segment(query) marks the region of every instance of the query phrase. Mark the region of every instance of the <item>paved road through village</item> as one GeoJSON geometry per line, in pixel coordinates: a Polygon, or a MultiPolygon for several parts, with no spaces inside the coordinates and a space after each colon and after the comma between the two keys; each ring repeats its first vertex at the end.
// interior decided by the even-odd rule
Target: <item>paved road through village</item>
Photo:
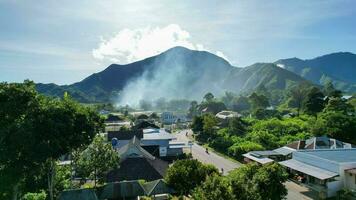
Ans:
{"type": "MultiPolygon", "coordinates": [[[[232,170],[239,167],[241,164],[237,162],[232,161],[216,154],[216,153],[209,151],[209,153],[206,153],[206,149],[202,146],[201,146],[194,142],[191,148],[192,150],[192,154],[193,158],[195,158],[200,161],[207,164],[211,164],[218,168],[219,170],[223,169],[224,175],[225,175],[232,170]]],[[[185,131],[180,131],[177,135],[177,141],[184,142],[188,142],[189,138],[185,136],[187,131],[191,134],[190,130],[183,130],[185,131]]]]}

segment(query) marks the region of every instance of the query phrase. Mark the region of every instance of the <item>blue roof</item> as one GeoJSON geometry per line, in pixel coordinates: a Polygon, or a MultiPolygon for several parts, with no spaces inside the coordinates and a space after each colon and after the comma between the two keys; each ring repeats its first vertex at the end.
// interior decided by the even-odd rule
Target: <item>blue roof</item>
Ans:
{"type": "Polygon", "coordinates": [[[313,156],[314,156],[327,160],[334,162],[340,163],[351,162],[356,162],[356,148],[352,148],[354,149],[328,149],[308,150],[304,150],[298,151],[298,152],[307,154],[313,156]]]}

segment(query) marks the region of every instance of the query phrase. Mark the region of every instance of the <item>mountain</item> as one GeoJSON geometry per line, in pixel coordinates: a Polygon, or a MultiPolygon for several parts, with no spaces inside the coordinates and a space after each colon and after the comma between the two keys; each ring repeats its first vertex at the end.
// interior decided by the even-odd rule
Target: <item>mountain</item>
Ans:
{"type": "Polygon", "coordinates": [[[304,60],[297,58],[282,59],[275,62],[275,64],[299,75],[306,79],[311,81],[317,84],[324,85],[328,81],[332,81],[337,89],[350,93],[356,92],[356,55],[352,53],[346,52],[341,52],[337,53],[334,53],[318,57],[311,59],[304,60]]]}
{"type": "Polygon", "coordinates": [[[108,102],[112,100],[119,101],[123,104],[141,100],[150,100],[157,99],[161,97],[168,99],[201,99],[205,93],[210,92],[216,95],[222,94],[226,91],[230,91],[238,93],[245,92],[255,89],[260,85],[264,85],[268,89],[275,89],[282,90],[306,80],[299,76],[272,63],[258,63],[248,67],[242,68],[238,68],[231,65],[224,59],[206,51],[196,51],[181,47],[174,47],[158,55],[139,61],[125,65],[112,64],[103,71],[93,74],[81,81],[70,85],[59,86],[54,84],[37,84],[37,90],[42,93],[53,96],[62,96],[66,90],[72,97],[82,102],[108,102]]]}

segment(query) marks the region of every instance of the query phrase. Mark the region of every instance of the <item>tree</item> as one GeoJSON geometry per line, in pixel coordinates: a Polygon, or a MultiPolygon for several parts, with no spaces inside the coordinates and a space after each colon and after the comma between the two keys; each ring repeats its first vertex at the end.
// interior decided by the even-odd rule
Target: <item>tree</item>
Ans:
{"type": "Polygon", "coordinates": [[[263,95],[260,95],[254,92],[255,93],[253,93],[249,96],[249,100],[252,106],[252,109],[255,110],[260,108],[263,109],[267,108],[269,105],[269,103],[267,97],[263,95]]]}
{"type": "Polygon", "coordinates": [[[341,98],[342,96],[342,92],[339,90],[335,89],[333,84],[332,81],[327,81],[323,88],[325,96],[329,97],[328,98],[332,97],[337,98],[341,98]]]}
{"type": "Polygon", "coordinates": [[[247,97],[243,96],[240,96],[236,98],[235,97],[232,103],[232,107],[234,111],[238,111],[239,112],[249,110],[251,106],[249,102],[249,99],[247,97]]]}
{"type": "Polygon", "coordinates": [[[324,109],[324,112],[341,112],[345,114],[350,114],[348,115],[354,114],[354,110],[355,111],[352,105],[351,105],[345,100],[339,97],[330,97],[327,104],[324,109]]]}
{"type": "Polygon", "coordinates": [[[307,93],[305,101],[303,102],[304,112],[311,115],[317,116],[317,113],[322,111],[324,107],[324,96],[322,92],[316,87],[312,87],[307,93]]]}
{"type": "Polygon", "coordinates": [[[54,99],[39,95],[35,89],[35,83],[26,80],[24,83],[0,83],[0,124],[0,162],[2,165],[0,168],[0,197],[7,199],[11,194],[13,199],[17,199],[21,186],[26,185],[26,181],[33,179],[42,171],[46,170],[48,174],[49,199],[53,199],[53,183],[55,160],[61,156],[70,152],[74,149],[90,143],[95,134],[102,128],[103,121],[97,113],[90,108],[82,106],[75,102],[67,95],[62,99],[54,99]]]}
{"type": "Polygon", "coordinates": [[[205,114],[203,117],[203,130],[204,134],[205,134],[209,137],[211,137],[215,132],[215,127],[216,127],[218,122],[216,117],[214,115],[210,114],[205,114]]]}
{"type": "Polygon", "coordinates": [[[83,176],[86,178],[90,177],[90,178],[94,179],[94,187],[96,187],[97,181],[102,184],[104,181],[104,175],[110,170],[118,167],[119,163],[119,156],[117,152],[112,147],[110,143],[105,142],[105,139],[101,136],[97,135],[94,139],[92,143],[82,152],[77,160],[75,160],[75,167],[81,176],[83,176]]]}
{"type": "Polygon", "coordinates": [[[235,99],[235,94],[231,92],[228,92],[226,91],[224,96],[221,97],[222,102],[229,108],[231,109],[233,104],[233,100],[235,99]]]}
{"type": "Polygon", "coordinates": [[[204,121],[204,117],[202,116],[194,116],[193,118],[191,127],[193,131],[195,134],[199,133],[203,131],[204,121]]]}
{"type": "Polygon", "coordinates": [[[187,195],[198,186],[202,184],[205,180],[207,176],[218,173],[218,171],[215,167],[211,165],[207,165],[203,164],[197,160],[193,159],[187,159],[183,160],[179,160],[174,162],[172,166],[169,167],[164,178],[167,184],[177,191],[181,195],[187,195]]]}
{"type": "Polygon", "coordinates": [[[242,119],[238,117],[234,117],[229,119],[228,124],[229,133],[232,135],[240,135],[240,136],[245,134],[246,132],[247,123],[242,120],[242,119]]]}
{"type": "Polygon", "coordinates": [[[198,104],[197,101],[193,101],[190,103],[190,107],[188,111],[188,117],[192,118],[197,115],[199,114],[198,108],[198,104]]]}
{"type": "Polygon", "coordinates": [[[259,166],[256,164],[248,164],[241,167],[231,172],[228,177],[230,180],[233,193],[238,199],[243,200],[281,200],[287,195],[287,191],[283,183],[287,180],[288,175],[283,167],[276,163],[270,163],[265,165],[259,166]]]}
{"type": "Polygon", "coordinates": [[[224,103],[220,101],[210,100],[212,101],[206,101],[201,103],[199,107],[199,111],[201,112],[210,113],[214,114],[214,115],[221,111],[226,110],[226,107],[224,103]]]}
{"type": "Polygon", "coordinates": [[[243,142],[236,143],[230,147],[228,149],[228,154],[234,157],[238,160],[240,160],[244,157],[241,155],[250,151],[263,150],[264,150],[263,146],[257,143],[249,141],[241,141],[243,142]]]}
{"type": "Polygon", "coordinates": [[[236,199],[229,184],[228,180],[226,180],[226,178],[220,176],[214,175],[213,176],[209,176],[203,184],[195,189],[192,193],[192,199],[199,200],[203,200],[201,199],[208,200],[231,200],[236,199]]]}
{"type": "Polygon", "coordinates": [[[312,128],[311,131],[314,135],[325,135],[325,134],[333,138],[343,141],[343,142],[356,143],[356,139],[355,135],[356,131],[356,117],[353,115],[348,115],[341,112],[326,112],[321,114],[319,118],[317,119],[312,128]]]}
{"type": "Polygon", "coordinates": [[[208,92],[208,93],[204,95],[203,99],[208,102],[212,101],[214,99],[214,95],[212,93],[208,92]]]}
{"type": "Polygon", "coordinates": [[[303,103],[306,97],[305,93],[306,89],[307,89],[305,84],[299,84],[299,85],[291,89],[289,93],[288,105],[289,107],[293,107],[297,109],[297,116],[299,116],[300,112],[301,108],[302,110],[303,103]]]}

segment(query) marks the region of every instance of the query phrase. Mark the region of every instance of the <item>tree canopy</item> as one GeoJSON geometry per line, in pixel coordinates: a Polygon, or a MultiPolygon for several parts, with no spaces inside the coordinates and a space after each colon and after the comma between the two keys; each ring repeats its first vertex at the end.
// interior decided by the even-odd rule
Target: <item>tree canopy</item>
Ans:
{"type": "Polygon", "coordinates": [[[45,167],[46,162],[50,159],[56,159],[78,147],[89,144],[102,125],[103,120],[99,117],[95,111],[87,107],[81,106],[66,95],[63,99],[54,99],[39,95],[35,89],[34,82],[26,81],[23,83],[0,83],[0,120],[0,194],[0,198],[8,198],[11,194],[15,199],[19,193],[20,187],[25,184],[25,177],[34,177],[39,171],[45,167]]]}
{"type": "Polygon", "coordinates": [[[164,178],[168,185],[175,189],[179,194],[183,195],[187,195],[199,185],[200,185],[205,181],[206,177],[213,174],[218,173],[218,171],[215,167],[211,165],[207,165],[203,164],[197,160],[193,159],[187,159],[183,160],[179,160],[174,162],[172,166],[169,167],[164,178]]]}

